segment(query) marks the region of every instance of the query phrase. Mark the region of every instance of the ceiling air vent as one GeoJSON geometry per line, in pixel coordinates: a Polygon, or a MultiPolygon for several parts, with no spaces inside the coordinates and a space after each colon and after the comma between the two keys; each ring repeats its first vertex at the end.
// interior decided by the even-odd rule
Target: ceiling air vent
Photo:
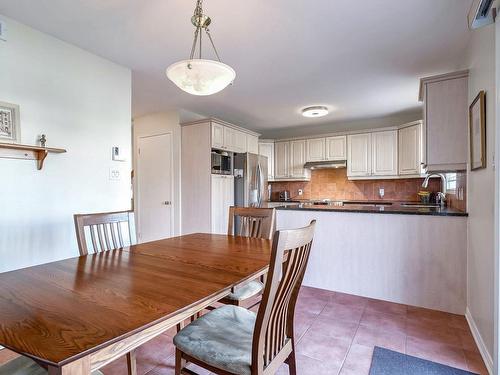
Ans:
{"type": "Polygon", "coordinates": [[[468,24],[470,29],[476,29],[485,26],[494,22],[496,15],[496,9],[492,9],[492,5],[495,0],[474,0],[470,9],[468,16],[468,24]]]}

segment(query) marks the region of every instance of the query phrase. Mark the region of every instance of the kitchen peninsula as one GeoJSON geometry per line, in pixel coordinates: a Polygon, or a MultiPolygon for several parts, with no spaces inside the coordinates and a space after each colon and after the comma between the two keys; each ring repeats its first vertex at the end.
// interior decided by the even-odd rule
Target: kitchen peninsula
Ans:
{"type": "Polygon", "coordinates": [[[304,226],[313,219],[317,221],[316,234],[305,278],[304,285],[399,303],[455,313],[464,311],[466,303],[467,213],[452,209],[403,207],[399,204],[386,205],[349,204],[342,206],[288,203],[268,203],[276,208],[277,229],[304,226]]]}

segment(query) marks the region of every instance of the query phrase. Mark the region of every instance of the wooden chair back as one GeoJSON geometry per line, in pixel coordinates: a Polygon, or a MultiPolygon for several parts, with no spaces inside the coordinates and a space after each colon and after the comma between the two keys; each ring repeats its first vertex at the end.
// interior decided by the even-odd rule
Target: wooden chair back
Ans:
{"type": "Polygon", "coordinates": [[[294,336],[293,327],[295,305],[308,261],[313,239],[316,220],[312,220],[309,226],[299,229],[278,231],[274,234],[273,247],[267,281],[259,310],[257,316],[253,339],[252,358],[252,374],[274,373],[287,358],[294,349],[292,344],[294,336]]]}
{"type": "Polygon", "coordinates": [[[231,206],[229,210],[228,235],[236,235],[248,237],[268,239],[272,239],[274,229],[275,217],[275,210],[272,208],[237,207],[231,206]]]}
{"type": "Polygon", "coordinates": [[[80,255],[87,255],[90,249],[94,253],[116,249],[136,243],[136,239],[134,215],[133,211],[122,211],[120,212],[113,212],[89,214],[74,214],[74,220],[77,239],[80,255]],[[124,231],[129,232],[124,234],[124,231]]]}

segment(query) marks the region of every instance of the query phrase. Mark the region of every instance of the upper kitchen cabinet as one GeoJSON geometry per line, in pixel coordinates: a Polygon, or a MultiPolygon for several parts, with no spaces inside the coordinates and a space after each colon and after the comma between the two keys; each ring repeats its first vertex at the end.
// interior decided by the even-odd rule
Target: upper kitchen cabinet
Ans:
{"type": "Polygon", "coordinates": [[[347,160],[346,145],[346,136],[334,136],[332,137],[327,137],[325,140],[325,152],[326,160],[347,160]]]}
{"type": "Polygon", "coordinates": [[[247,152],[257,154],[259,154],[259,140],[258,136],[247,134],[246,137],[246,146],[247,152]]]}
{"type": "Polygon", "coordinates": [[[399,175],[406,176],[421,176],[422,148],[422,125],[421,121],[416,121],[418,122],[411,123],[399,129],[398,132],[399,175]]]}
{"type": "Polygon", "coordinates": [[[274,141],[268,140],[270,141],[263,140],[258,143],[258,154],[266,157],[268,162],[268,181],[273,181],[274,179],[275,158],[274,156],[275,150],[274,141]]]}
{"type": "Polygon", "coordinates": [[[309,170],[305,169],[304,165],[306,162],[306,140],[299,140],[297,141],[290,141],[290,177],[296,179],[309,179],[309,170]]]}
{"type": "Polygon", "coordinates": [[[307,154],[306,161],[311,162],[322,161],[326,159],[325,152],[325,138],[317,138],[315,139],[306,139],[306,146],[307,154]]]}
{"type": "Polygon", "coordinates": [[[280,141],[275,143],[275,167],[274,180],[310,180],[310,171],[304,168],[304,165],[306,161],[306,149],[307,145],[305,140],[298,140],[294,141],[280,141]]]}
{"type": "Polygon", "coordinates": [[[398,134],[397,130],[393,130],[389,131],[375,132],[371,134],[372,142],[372,176],[396,176],[398,173],[398,134]]]}
{"type": "Polygon", "coordinates": [[[274,147],[275,151],[275,171],[274,175],[275,179],[285,179],[289,178],[289,156],[290,142],[286,141],[284,142],[276,142],[274,147]]]}
{"type": "Polygon", "coordinates": [[[224,126],[216,123],[212,123],[211,126],[212,142],[212,146],[213,148],[222,149],[224,148],[224,126]]]}
{"type": "Polygon", "coordinates": [[[468,134],[467,127],[468,121],[467,117],[468,105],[468,70],[425,78],[421,79],[419,99],[424,102],[424,119],[423,130],[426,149],[424,156],[424,166],[428,172],[435,171],[442,171],[465,170],[467,161],[467,142],[468,134]]]}
{"type": "Polygon", "coordinates": [[[242,153],[249,152],[257,154],[258,152],[258,140],[259,134],[250,131],[219,120],[210,120],[212,140],[211,142],[212,148],[238,153],[242,153]]]}
{"type": "Polygon", "coordinates": [[[347,135],[347,147],[348,151],[347,166],[347,177],[362,177],[371,176],[372,172],[372,154],[371,150],[372,144],[372,133],[365,133],[361,134],[347,135]]]}

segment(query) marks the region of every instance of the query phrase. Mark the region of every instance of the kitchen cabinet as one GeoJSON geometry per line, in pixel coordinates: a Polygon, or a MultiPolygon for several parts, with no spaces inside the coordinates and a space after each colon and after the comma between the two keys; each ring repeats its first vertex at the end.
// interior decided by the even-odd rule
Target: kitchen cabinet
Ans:
{"type": "Polygon", "coordinates": [[[300,140],[296,141],[290,141],[290,152],[289,175],[291,178],[304,179],[308,178],[309,170],[305,169],[304,165],[306,161],[306,140],[300,140]]]}
{"type": "Polygon", "coordinates": [[[392,130],[390,131],[375,132],[371,134],[372,142],[372,169],[371,174],[374,176],[396,176],[398,173],[398,134],[397,130],[392,130]]]}
{"type": "Polygon", "coordinates": [[[216,123],[212,123],[211,125],[212,143],[212,147],[215,148],[220,149],[224,148],[224,126],[216,123]]]}
{"type": "Polygon", "coordinates": [[[326,160],[325,153],[325,138],[317,138],[315,139],[307,139],[306,143],[307,149],[307,154],[306,161],[309,162],[323,161],[326,160]]]}
{"type": "Polygon", "coordinates": [[[234,176],[216,175],[212,175],[211,186],[211,232],[217,234],[227,234],[227,230],[229,217],[229,207],[234,205],[234,176]]]}
{"type": "Polygon", "coordinates": [[[371,133],[364,133],[360,134],[347,135],[347,147],[348,151],[347,166],[347,177],[371,176],[372,170],[372,151],[371,153],[372,142],[371,133]]]}
{"type": "Polygon", "coordinates": [[[211,122],[211,130],[212,138],[211,142],[212,148],[238,153],[243,153],[247,152],[258,153],[258,134],[242,131],[235,127],[225,125],[215,122],[211,122]]]}
{"type": "Polygon", "coordinates": [[[275,142],[275,171],[274,175],[275,179],[284,179],[289,178],[289,156],[290,142],[275,142]]]}
{"type": "Polygon", "coordinates": [[[247,134],[243,132],[238,130],[234,130],[234,143],[232,146],[231,152],[232,151],[237,153],[241,153],[250,152],[252,151],[247,150],[247,134]]]}
{"type": "Polygon", "coordinates": [[[325,152],[326,160],[347,160],[346,149],[346,136],[335,136],[333,137],[327,137],[325,140],[325,152]]]}
{"type": "Polygon", "coordinates": [[[247,152],[255,154],[259,154],[259,141],[257,136],[252,135],[248,134],[247,136],[246,134],[246,146],[247,152]]]}
{"type": "Polygon", "coordinates": [[[398,129],[398,135],[399,175],[406,176],[417,176],[421,175],[422,147],[422,126],[420,121],[412,125],[398,129]]]}
{"type": "Polygon", "coordinates": [[[268,165],[268,181],[273,181],[274,179],[274,169],[275,165],[274,151],[275,153],[274,146],[274,142],[270,141],[268,142],[259,142],[258,145],[258,154],[267,157],[268,165]]]}
{"type": "Polygon", "coordinates": [[[468,70],[421,79],[420,94],[420,100],[424,102],[424,120],[423,129],[425,146],[424,163],[427,171],[442,171],[465,170],[467,162],[468,138],[468,70]]]}

